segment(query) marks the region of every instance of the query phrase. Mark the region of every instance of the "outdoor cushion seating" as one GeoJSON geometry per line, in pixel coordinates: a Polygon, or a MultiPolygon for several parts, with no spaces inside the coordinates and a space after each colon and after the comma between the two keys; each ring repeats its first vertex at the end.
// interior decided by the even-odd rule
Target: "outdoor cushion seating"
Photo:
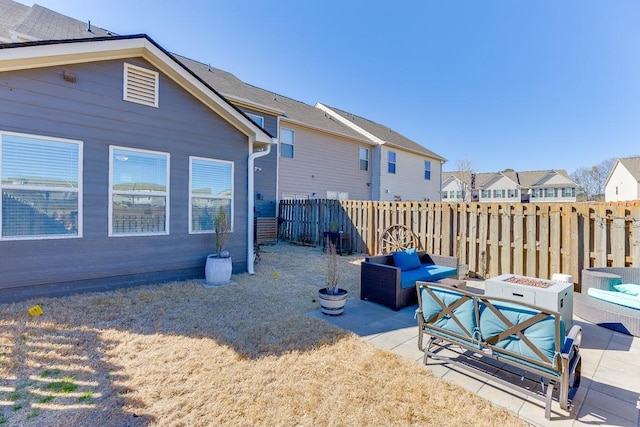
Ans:
{"type": "Polygon", "coordinates": [[[528,395],[545,400],[545,417],[550,420],[552,399],[556,390],[561,409],[568,411],[573,397],[580,383],[581,365],[580,347],[582,328],[575,324],[567,334],[560,313],[521,302],[514,302],[504,298],[490,297],[432,283],[418,282],[416,288],[419,306],[417,312],[419,332],[418,345],[423,352],[425,366],[429,357],[468,368],[475,367],[480,374],[495,382],[514,388],[528,395]],[[502,378],[500,373],[506,373],[508,377],[526,377],[528,381],[520,386],[502,378]],[[423,347],[423,334],[429,335],[429,342],[423,347]],[[495,361],[503,362],[496,366],[495,361]]]}
{"type": "Polygon", "coordinates": [[[595,267],[583,269],[580,282],[581,292],[574,294],[574,314],[584,320],[619,332],[636,336],[640,336],[640,297],[631,295],[635,285],[640,285],[640,268],[634,267],[595,267]]]}
{"type": "Polygon", "coordinates": [[[417,251],[413,248],[391,254],[366,257],[361,266],[361,285],[360,296],[362,300],[367,300],[379,303],[396,310],[408,305],[413,305],[417,303],[415,285],[418,280],[433,282],[446,278],[457,277],[458,258],[456,257],[428,254],[424,251],[417,251]]]}

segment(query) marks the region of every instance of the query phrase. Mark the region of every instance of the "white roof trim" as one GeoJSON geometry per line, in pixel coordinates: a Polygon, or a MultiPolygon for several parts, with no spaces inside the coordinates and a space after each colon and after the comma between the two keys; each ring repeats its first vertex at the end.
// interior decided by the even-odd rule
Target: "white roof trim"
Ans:
{"type": "Polygon", "coordinates": [[[332,110],[324,105],[320,103],[316,103],[315,106],[341,123],[349,127],[359,133],[363,135],[377,144],[382,145],[387,142],[379,138],[358,126],[332,110]]]}
{"type": "Polygon", "coordinates": [[[273,144],[274,140],[252,121],[233,107],[224,99],[194,76],[145,36],[138,36],[130,38],[115,38],[106,40],[67,42],[39,44],[0,49],[0,72],[30,69],[70,64],[140,57],[148,61],[204,104],[250,138],[250,142],[262,144],[273,144]]]}

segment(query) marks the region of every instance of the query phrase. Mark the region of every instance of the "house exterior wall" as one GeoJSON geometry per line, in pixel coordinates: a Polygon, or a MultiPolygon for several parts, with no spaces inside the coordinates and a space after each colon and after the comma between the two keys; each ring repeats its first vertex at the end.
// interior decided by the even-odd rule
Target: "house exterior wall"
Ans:
{"type": "Polygon", "coordinates": [[[353,200],[369,200],[371,196],[371,186],[366,184],[371,182],[371,164],[368,171],[360,171],[359,166],[359,148],[364,145],[331,135],[322,133],[291,123],[281,120],[280,127],[294,131],[294,158],[279,157],[279,198],[297,197],[302,198],[327,198],[327,192],[340,193],[347,198],[353,200]]]}
{"type": "MultiPolygon", "coordinates": [[[[189,194],[189,156],[197,156],[234,162],[234,226],[227,247],[232,255],[234,272],[246,271],[247,211],[247,174],[248,138],[160,73],[159,96],[159,109],[123,101],[123,61],[118,60],[0,73],[0,130],[83,141],[83,237],[62,239],[0,240],[0,289],[57,285],[61,289],[73,290],[97,284],[103,288],[155,281],[203,277],[206,255],[212,251],[214,240],[213,234],[189,234],[188,214],[189,194]],[[170,154],[169,235],[156,236],[108,237],[109,187],[109,145],[165,152],[170,154]],[[70,83],[62,80],[63,70],[76,76],[78,82],[70,83]]],[[[128,59],[127,63],[154,70],[153,66],[141,59],[128,59]]]]}
{"type": "Polygon", "coordinates": [[[575,202],[577,190],[575,184],[560,174],[554,174],[541,184],[532,188],[530,194],[530,202],[546,203],[551,202],[575,202]]]}
{"type": "Polygon", "coordinates": [[[460,203],[468,201],[464,199],[465,194],[468,200],[470,197],[469,190],[467,186],[462,181],[455,179],[451,179],[446,181],[443,185],[442,196],[442,201],[449,202],[458,202],[460,203]]]}
{"type": "Polygon", "coordinates": [[[630,172],[619,161],[609,177],[605,190],[605,201],[621,201],[636,200],[640,199],[640,185],[630,172]]]}
{"type": "Polygon", "coordinates": [[[403,151],[395,147],[387,146],[382,146],[380,162],[380,201],[392,201],[396,200],[409,201],[413,200],[420,201],[441,201],[441,161],[403,151]],[[388,155],[390,151],[396,153],[396,167],[395,174],[388,171],[388,155]],[[425,160],[431,161],[431,175],[430,180],[425,180],[425,160]]]}
{"type": "Polygon", "coordinates": [[[479,201],[484,202],[521,202],[521,197],[520,190],[517,183],[505,176],[497,176],[497,178],[489,183],[484,185],[482,189],[479,192],[479,201]],[[515,196],[509,197],[509,191],[516,191],[515,196]],[[489,191],[489,195],[483,194],[483,190],[489,191]],[[496,195],[496,191],[502,192],[502,195],[496,195]]]}

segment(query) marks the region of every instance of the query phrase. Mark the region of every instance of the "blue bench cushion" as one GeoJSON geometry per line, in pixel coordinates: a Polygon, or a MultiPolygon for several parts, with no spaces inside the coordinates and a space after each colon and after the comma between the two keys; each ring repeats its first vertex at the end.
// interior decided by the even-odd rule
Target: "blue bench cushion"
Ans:
{"type": "Polygon", "coordinates": [[[617,291],[609,291],[596,288],[588,288],[588,295],[594,298],[600,299],[608,302],[640,310],[640,297],[617,291]]]}
{"type": "MultiPolygon", "coordinates": [[[[548,358],[548,362],[554,363],[554,355],[562,349],[556,349],[555,340],[555,320],[553,316],[549,316],[523,330],[523,334],[548,358]]],[[[504,322],[491,310],[484,303],[479,306],[480,314],[480,327],[483,341],[508,329],[504,322]]],[[[508,321],[515,325],[523,322],[539,313],[539,312],[514,304],[490,301],[505,317],[508,321]]],[[[494,346],[526,356],[536,360],[540,360],[539,356],[534,353],[520,337],[512,335],[497,342],[494,346]]],[[[565,339],[565,330],[564,323],[561,319],[561,338],[559,343],[563,344],[565,339]]]]}
{"type": "Polygon", "coordinates": [[[434,282],[441,279],[454,276],[457,274],[457,269],[454,267],[443,266],[435,264],[423,264],[418,268],[402,271],[401,276],[401,288],[415,288],[416,281],[421,281],[434,282]]]}
{"type": "MultiPolygon", "coordinates": [[[[444,316],[433,325],[442,328],[448,331],[463,335],[473,334],[476,329],[475,305],[471,299],[469,299],[453,310],[454,314],[467,330],[467,332],[463,331],[451,316],[444,316]]],[[[423,316],[425,321],[442,312],[442,307],[438,303],[426,290],[422,289],[421,294],[423,316]]],[[[431,288],[435,295],[448,307],[460,299],[462,295],[454,291],[435,289],[431,288]]]]}
{"type": "Polygon", "coordinates": [[[403,251],[398,251],[393,253],[393,257],[395,266],[399,268],[403,271],[419,268],[421,265],[420,259],[415,248],[411,248],[403,251]]]}

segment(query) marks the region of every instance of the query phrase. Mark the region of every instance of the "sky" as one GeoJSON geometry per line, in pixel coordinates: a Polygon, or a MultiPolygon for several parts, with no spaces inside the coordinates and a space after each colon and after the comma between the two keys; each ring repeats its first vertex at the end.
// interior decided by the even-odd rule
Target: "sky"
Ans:
{"type": "MultiPolygon", "coordinates": [[[[399,2],[348,0],[301,1],[297,0],[242,1],[198,0],[112,0],[99,2],[83,0],[37,0],[37,4],[122,35],[145,33],[167,50],[233,73],[244,82],[314,105],[317,101],[381,123],[447,159],[443,171],[455,171],[469,163],[475,172],[495,172],[510,168],[519,171],[563,169],[570,173],[582,167],[590,168],[608,159],[640,155],[640,4],[637,0],[451,0],[410,0],[399,2]]],[[[19,0],[31,7],[33,1],[19,0]]]]}

